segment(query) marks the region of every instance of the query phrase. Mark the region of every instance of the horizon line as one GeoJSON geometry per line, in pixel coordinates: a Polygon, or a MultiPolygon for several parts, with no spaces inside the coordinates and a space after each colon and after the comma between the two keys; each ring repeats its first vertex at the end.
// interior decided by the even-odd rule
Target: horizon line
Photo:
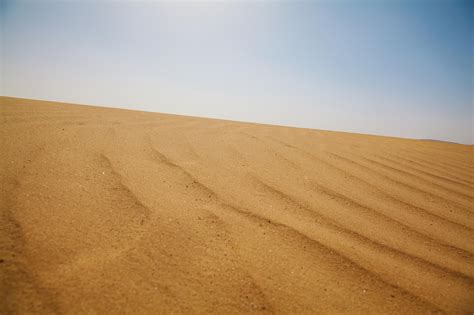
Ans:
{"type": "Polygon", "coordinates": [[[97,107],[107,109],[114,109],[157,114],[171,115],[183,117],[217,120],[242,123],[253,124],[265,126],[272,126],[288,128],[293,128],[320,131],[340,133],[368,136],[390,138],[395,139],[416,141],[433,142],[439,142],[449,144],[467,146],[474,146],[474,143],[463,143],[438,139],[418,138],[403,137],[380,134],[375,134],[356,132],[340,130],[311,128],[291,125],[286,125],[271,123],[266,123],[233,119],[219,118],[213,117],[179,114],[168,112],[160,112],[138,109],[134,109],[122,107],[116,107],[112,105],[108,105],[104,104],[100,105],[94,104],[74,103],[58,100],[54,100],[38,98],[31,98],[7,95],[0,95],[0,99],[5,98],[19,99],[44,102],[54,103],[66,105],[86,106],[91,107],[97,107]]]}

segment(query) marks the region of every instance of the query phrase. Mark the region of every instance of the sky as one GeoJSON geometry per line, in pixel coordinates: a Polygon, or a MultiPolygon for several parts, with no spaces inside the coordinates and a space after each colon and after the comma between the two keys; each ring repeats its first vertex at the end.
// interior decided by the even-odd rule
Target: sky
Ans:
{"type": "Polygon", "coordinates": [[[283,1],[208,2],[96,1],[18,1],[0,0],[0,95],[98,105],[170,113],[322,129],[423,139],[435,139],[472,144],[474,136],[473,88],[473,34],[474,2],[449,0],[283,1]]]}

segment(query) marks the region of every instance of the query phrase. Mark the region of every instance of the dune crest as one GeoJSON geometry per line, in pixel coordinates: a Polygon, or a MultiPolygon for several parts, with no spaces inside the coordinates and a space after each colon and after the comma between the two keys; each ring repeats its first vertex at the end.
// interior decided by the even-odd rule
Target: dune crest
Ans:
{"type": "Polygon", "coordinates": [[[50,312],[71,313],[99,312],[168,313],[232,313],[249,312],[272,313],[471,313],[474,309],[474,148],[465,145],[265,125],[4,97],[0,97],[0,313],[50,312]]]}

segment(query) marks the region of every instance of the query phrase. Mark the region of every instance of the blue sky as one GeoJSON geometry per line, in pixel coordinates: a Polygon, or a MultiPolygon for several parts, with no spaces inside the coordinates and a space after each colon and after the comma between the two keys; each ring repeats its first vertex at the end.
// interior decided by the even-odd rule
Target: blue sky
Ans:
{"type": "Polygon", "coordinates": [[[53,100],[172,113],[324,129],[415,138],[437,139],[466,143],[473,143],[473,29],[474,5],[469,1],[434,0],[430,1],[385,1],[225,2],[58,2],[50,1],[28,2],[0,0],[1,46],[1,95],[53,100]]]}

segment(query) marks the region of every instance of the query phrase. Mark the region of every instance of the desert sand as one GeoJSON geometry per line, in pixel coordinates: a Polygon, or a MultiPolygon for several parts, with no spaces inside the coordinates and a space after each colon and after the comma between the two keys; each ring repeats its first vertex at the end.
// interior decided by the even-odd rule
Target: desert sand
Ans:
{"type": "Polygon", "coordinates": [[[276,126],[2,97],[0,103],[0,313],[245,313],[469,313],[474,311],[474,146],[456,144],[276,126]]]}

